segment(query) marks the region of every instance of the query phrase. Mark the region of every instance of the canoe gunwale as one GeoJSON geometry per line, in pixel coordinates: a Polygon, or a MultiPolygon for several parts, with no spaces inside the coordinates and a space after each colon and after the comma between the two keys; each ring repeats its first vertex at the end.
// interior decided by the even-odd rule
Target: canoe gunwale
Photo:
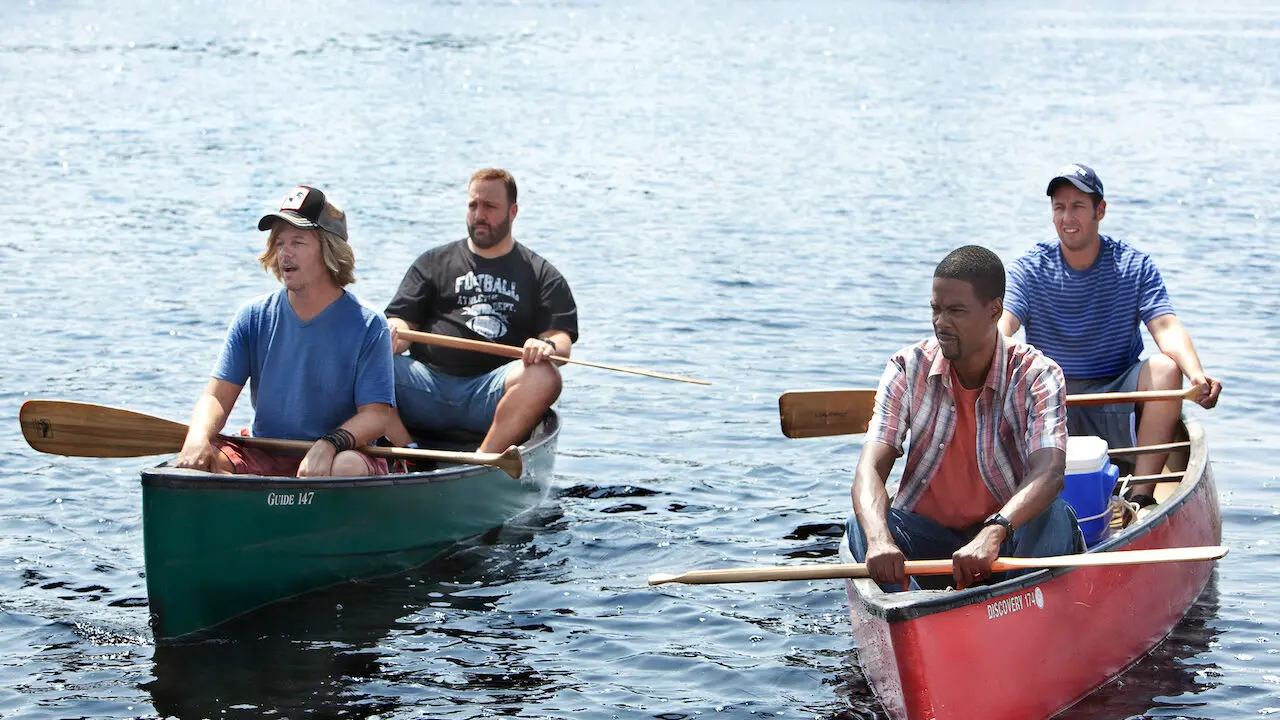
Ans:
{"type": "MultiPolygon", "coordinates": [[[[905,593],[883,593],[871,579],[850,580],[861,605],[860,610],[868,616],[892,623],[916,619],[988,601],[1037,586],[1078,569],[1069,567],[1038,570],[1000,583],[961,590],[924,590],[905,593]]],[[[1122,550],[1170,519],[1202,486],[1207,473],[1208,456],[1203,430],[1195,421],[1184,421],[1191,442],[1186,472],[1173,495],[1159,504],[1156,509],[1141,521],[1113,535],[1104,542],[1092,548],[1090,552],[1122,550]]]]}
{"type": "MultiPolygon", "coordinates": [[[[491,466],[445,464],[432,471],[346,478],[306,478],[251,475],[224,475],[170,466],[166,463],[141,471],[141,485],[151,487],[198,490],[209,489],[244,490],[282,490],[289,491],[365,487],[399,486],[453,482],[472,478],[496,470],[491,466]]],[[[527,443],[518,447],[523,457],[537,452],[545,445],[556,440],[560,429],[560,418],[554,410],[548,410],[527,443]]]]}

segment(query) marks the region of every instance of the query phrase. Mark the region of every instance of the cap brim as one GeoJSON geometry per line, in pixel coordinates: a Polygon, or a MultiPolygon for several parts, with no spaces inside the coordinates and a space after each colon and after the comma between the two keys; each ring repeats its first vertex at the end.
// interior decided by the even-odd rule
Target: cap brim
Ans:
{"type": "Polygon", "coordinates": [[[258,227],[259,231],[264,231],[269,230],[276,220],[283,220],[300,229],[315,229],[320,227],[318,224],[292,211],[283,210],[278,212],[270,213],[264,216],[259,220],[258,227]]]}
{"type": "Polygon", "coordinates": [[[1096,190],[1078,180],[1074,177],[1065,175],[1056,177],[1049,182],[1046,191],[1046,196],[1052,196],[1054,188],[1061,182],[1069,182],[1078,189],[1083,192],[1090,194],[1099,194],[1096,190]]]}

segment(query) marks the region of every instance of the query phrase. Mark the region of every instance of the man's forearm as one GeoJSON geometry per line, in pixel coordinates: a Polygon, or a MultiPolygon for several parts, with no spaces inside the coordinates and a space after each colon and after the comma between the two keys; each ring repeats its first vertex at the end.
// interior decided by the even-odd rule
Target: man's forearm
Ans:
{"type": "Polygon", "coordinates": [[[1050,505],[1059,496],[1061,483],[1057,483],[1059,490],[1053,490],[1053,483],[1047,478],[1040,478],[1030,482],[1016,493],[1014,497],[1001,509],[1000,513],[1009,520],[1014,527],[1020,527],[1028,522],[1050,505]]]}
{"type": "Polygon", "coordinates": [[[570,357],[572,342],[568,333],[563,331],[556,330],[545,333],[539,337],[553,344],[556,347],[555,354],[561,357],[570,357]]]}
{"type": "Polygon", "coordinates": [[[1172,358],[1186,377],[1194,377],[1204,373],[1198,354],[1190,337],[1181,323],[1174,315],[1155,319],[1148,328],[1152,332],[1152,336],[1161,352],[1172,358]]]}
{"type": "Polygon", "coordinates": [[[189,425],[188,439],[197,438],[212,441],[225,426],[227,414],[219,401],[213,394],[206,392],[201,395],[193,411],[189,425]]]}
{"type": "Polygon", "coordinates": [[[855,482],[853,497],[854,513],[869,543],[892,539],[887,520],[890,503],[884,486],[875,480],[867,481],[860,477],[855,482]]]}
{"type": "Polygon", "coordinates": [[[1032,455],[1033,461],[1028,469],[1028,480],[1001,509],[1000,513],[1009,520],[1015,528],[1026,524],[1054,502],[1063,488],[1065,464],[1065,452],[1058,450],[1042,450],[1032,455]]]}
{"type": "Polygon", "coordinates": [[[399,317],[387,316],[386,320],[387,320],[389,326],[395,326],[401,329],[415,330],[419,330],[420,326],[416,323],[411,322],[399,317]]]}
{"type": "Polygon", "coordinates": [[[385,434],[387,422],[390,412],[390,406],[385,404],[373,403],[358,407],[357,414],[339,426],[353,435],[355,447],[370,445],[385,434]]]}
{"type": "Polygon", "coordinates": [[[851,491],[854,513],[869,543],[893,543],[888,523],[888,514],[891,503],[886,487],[886,483],[898,454],[892,446],[873,441],[865,441],[855,471],[854,481],[851,491]]]}

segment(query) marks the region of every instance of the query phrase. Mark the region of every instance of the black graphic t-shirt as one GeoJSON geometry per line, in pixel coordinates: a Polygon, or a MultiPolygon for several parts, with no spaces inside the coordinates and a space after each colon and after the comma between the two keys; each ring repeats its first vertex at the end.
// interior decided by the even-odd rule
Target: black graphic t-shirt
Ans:
{"type": "MultiPolygon", "coordinates": [[[[496,342],[519,347],[528,339],[551,329],[565,331],[574,342],[578,337],[576,305],[568,285],[555,266],[519,243],[503,257],[488,259],[471,252],[465,239],[426,251],[410,266],[385,314],[389,317],[399,317],[431,333],[496,342]]],[[[416,343],[410,346],[411,356],[436,370],[456,376],[470,377],[486,373],[511,360],[498,356],[416,343]]]]}

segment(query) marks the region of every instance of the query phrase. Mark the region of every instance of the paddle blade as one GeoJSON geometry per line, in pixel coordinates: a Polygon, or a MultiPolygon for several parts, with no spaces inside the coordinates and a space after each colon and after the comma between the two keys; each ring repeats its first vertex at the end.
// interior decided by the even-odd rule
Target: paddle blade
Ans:
{"type": "Polygon", "coordinates": [[[501,469],[512,478],[519,479],[523,472],[523,460],[517,448],[512,446],[495,458],[492,465],[501,469]]]}
{"type": "Polygon", "coordinates": [[[826,391],[819,390],[785,392],[779,398],[779,408],[782,431],[788,438],[802,438],[865,433],[875,407],[875,389],[854,389],[826,391]]]}
{"type": "Polygon", "coordinates": [[[135,457],[173,453],[181,450],[187,431],[186,425],[132,411],[84,403],[67,401],[31,400],[24,403],[20,410],[20,423],[24,438],[33,449],[50,454],[84,457],[135,457]]]}

